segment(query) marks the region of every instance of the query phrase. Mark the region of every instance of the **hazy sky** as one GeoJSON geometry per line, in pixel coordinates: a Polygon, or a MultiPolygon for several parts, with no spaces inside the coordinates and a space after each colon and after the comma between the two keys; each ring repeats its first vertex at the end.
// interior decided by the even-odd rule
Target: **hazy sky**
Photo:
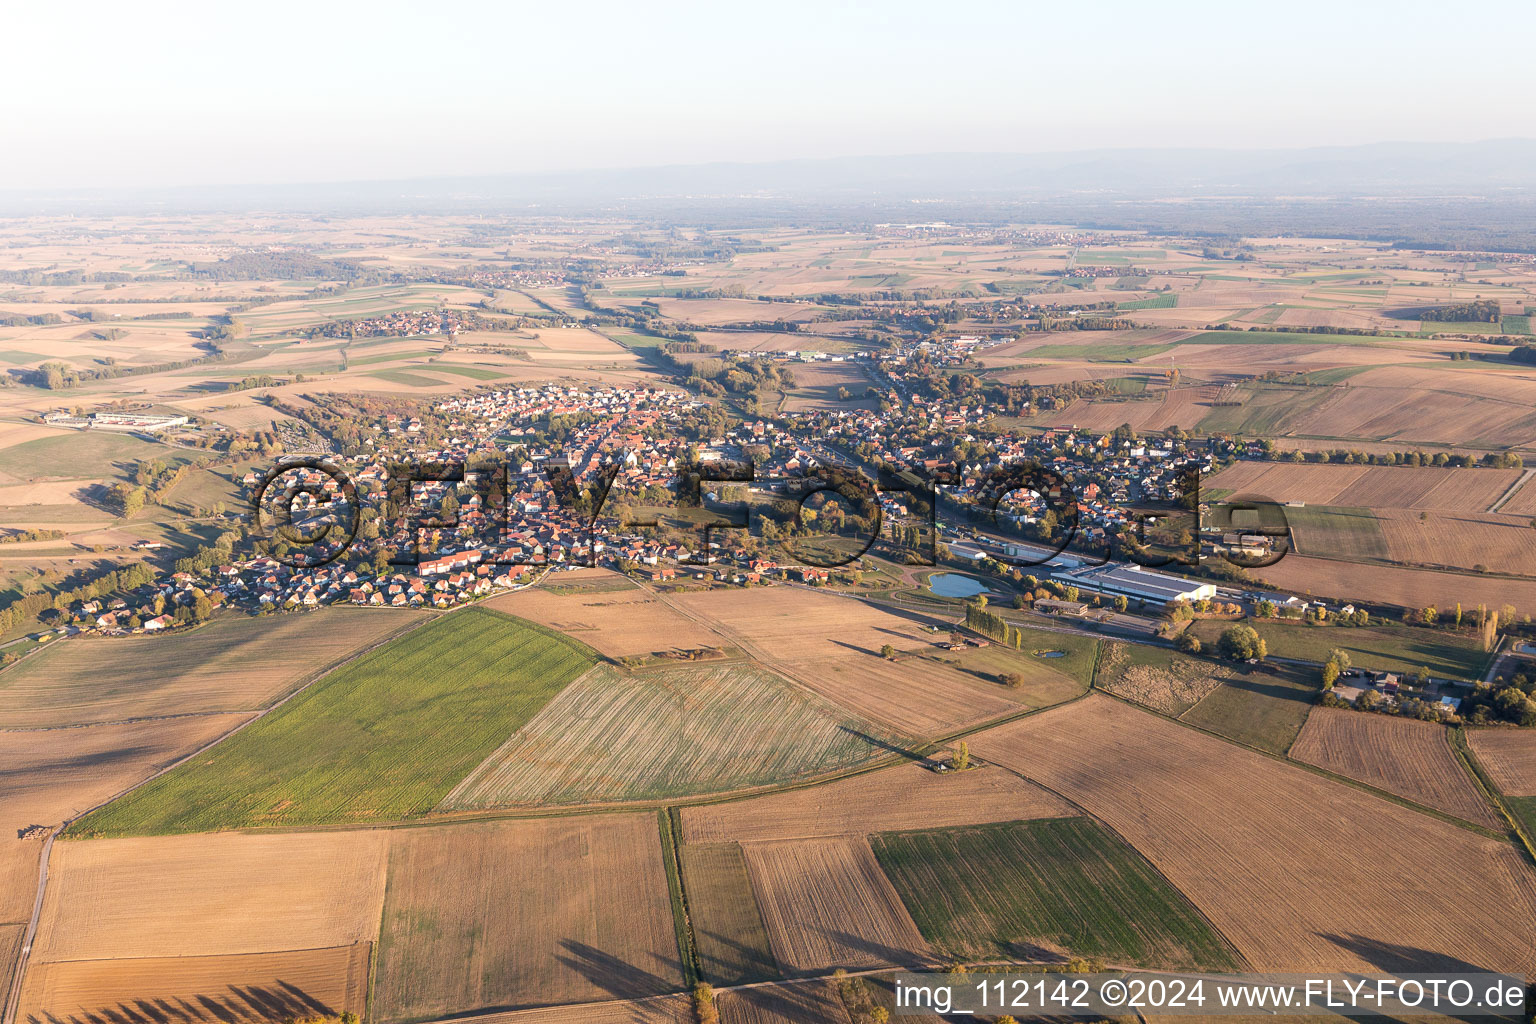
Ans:
{"type": "Polygon", "coordinates": [[[1301,2],[1121,3],[838,2],[573,2],[163,3],[6,4],[6,54],[0,62],[0,188],[316,181],[829,156],[964,151],[1036,151],[1129,146],[1281,147],[1407,139],[1455,141],[1536,135],[1536,111],[1525,53],[1536,25],[1536,3],[1301,2]]]}

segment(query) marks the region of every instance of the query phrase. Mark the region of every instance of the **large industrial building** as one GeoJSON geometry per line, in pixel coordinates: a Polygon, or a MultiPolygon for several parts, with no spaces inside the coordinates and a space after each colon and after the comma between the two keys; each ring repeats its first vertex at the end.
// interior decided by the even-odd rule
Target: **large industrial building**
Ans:
{"type": "Polygon", "coordinates": [[[1138,565],[1111,563],[1105,565],[1064,571],[1054,574],[1054,578],[1062,583],[1110,595],[1118,595],[1165,604],[1215,597],[1217,586],[1150,570],[1138,565]]]}

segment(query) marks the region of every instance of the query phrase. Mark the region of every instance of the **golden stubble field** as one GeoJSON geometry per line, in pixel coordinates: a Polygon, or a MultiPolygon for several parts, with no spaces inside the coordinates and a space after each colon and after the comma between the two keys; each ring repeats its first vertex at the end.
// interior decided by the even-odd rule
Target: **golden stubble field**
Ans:
{"type": "Polygon", "coordinates": [[[736,801],[683,808],[681,813],[684,837],[688,843],[771,841],[851,835],[1072,815],[1078,813],[1067,801],[1004,770],[989,767],[946,778],[918,765],[905,765],[869,772],[825,784],[736,801]]]}
{"type": "Polygon", "coordinates": [[[667,598],[668,602],[779,672],[868,719],[909,736],[934,735],[1017,712],[1020,705],[955,670],[911,657],[889,662],[880,656],[882,645],[889,644],[901,651],[930,648],[937,638],[916,621],[855,600],[799,588],[773,587],[696,592],[667,598]]]}
{"type": "Polygon", "coordinates": [[[48,889],[33,956],[35,961],[50,961],[227,955],[336,947],[374,941],[383,902],[388,835],[382,831],[266,835],[231,833],[188,836],[59,842],[54,845],[48,889]]]}
{"type": "Polygon", "coordinates": [[[383,1021],[417,1020],[481,1009],[573,1003],[659,995],[680,988],[682,983],[656,815],[644,813],[400,830],[389,836],[389,877],[380,946],[374,1010],[383,1021]]]}
{"type": "Polygon", "coordinates": [[[1469,731],[1468,736],[1474,753],[1494,783],[1506,796],[1536,796],[1536,732],[1506,728],[1483,728],[1469,731]]]}
{"type": "Polygon", "coordinates": [[[1291,757],[1490,828],[1499,829],[1503,823],[1478,790],[1476,784],[1451,751],[1444,725],[1335,708],[1314,708],[1289,753],[1291,757]]]}
{"type": "Polygon", "coordinates": [[[742,848],[775,959],[786,971],[811,971],[841,967],[853,969],[924,962],[933,956],[894,888],[880,868],[865,836],[843,836],[744,844],[742,848]]]}
{"type": "Polygon", "coordinates": [[[258,710],[353,654],[408,628],[426,622],[430,616],[397,609],[359,609],[343,607],[269,618],[222,618],[189,633],[170,636],[82,637],[60,641],[0,673],[0,728],[30,728],[117,721],[158,716],[258,710]]]}
{"type": "Polygon", "coordinates": [[[1524,974],[1536,967],[1536,877],[1507,841],[1491,839],[1102,697],[1093,697],[976,735],[972,749],[1060,792],[1121,834],[1194,902],[1256,969],[1264,970],[1410,970],[1415,965],[1466,963],[1524,974]],[[1425,864],[1457,864],[1455,878],[1424,870],[1425,864]]]}

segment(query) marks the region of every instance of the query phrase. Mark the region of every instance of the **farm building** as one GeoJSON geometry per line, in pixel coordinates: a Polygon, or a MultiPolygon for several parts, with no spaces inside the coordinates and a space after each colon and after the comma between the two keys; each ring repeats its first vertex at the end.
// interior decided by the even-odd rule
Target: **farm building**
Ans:
{"type": "Polygon", "coordinates": [[[1137,565],[1110,564],[1101,566],[1070,570],[1054,574],[1063,583],[1113,595],[1119,595],[1167,604],[1179,601],[1194,601],[1215,596],[1217,588],[1214,584],[1197,582],[1179,577],[1152,571],[1137,565]]]}

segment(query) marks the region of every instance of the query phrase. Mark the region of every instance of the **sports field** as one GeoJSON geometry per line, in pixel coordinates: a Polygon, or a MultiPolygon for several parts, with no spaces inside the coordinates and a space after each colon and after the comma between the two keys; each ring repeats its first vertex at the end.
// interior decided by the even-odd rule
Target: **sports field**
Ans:
{"type": "Polygon", "coordinates": [[[1060,818],[939,830],[881,834],[873,838],[871,846],[926,939],[939,951],[959,959],[1028,959],[1072,955],[1167,969],[1235,970],[1242,965],[1237,953],[1185,898],[1143,858],[1102,825],[1085,818],[1060,818]]]}
{"type": "Polygon", "coordinates": [[[268,825],[321,824],[401,819],[424,815],[484,758],[594,662],[593,654],[572,640],[498,613],[468,609],[445,615],[330,674],[192,764],[185,765],[74,824],[71,832],[81,835],[165,834],[268,825]]]}

